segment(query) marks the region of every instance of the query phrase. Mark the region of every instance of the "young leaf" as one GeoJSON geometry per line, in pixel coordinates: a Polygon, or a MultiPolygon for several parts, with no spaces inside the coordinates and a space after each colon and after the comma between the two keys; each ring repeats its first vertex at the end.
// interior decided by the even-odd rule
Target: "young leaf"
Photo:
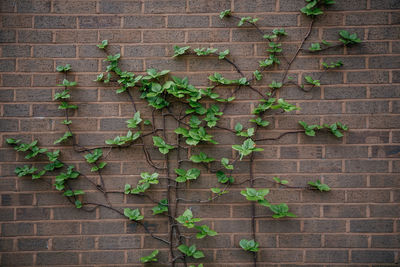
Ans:
{"type": "Polygon", "coordinates": [[[102,44],[95,45],[100,49],[105,49],[108,45],[108,40],[103,40],[101,43],[102,44]]]}
{"type": "Polygon", "coordinates": [[[216,159],[207,156],[204,152],[201,152],[197,155],[192,155],[190,158],[191,161],[195,163],[201,163],[201,162],[205,163],[209,163],[215,160],[216,159]]]}
{"type": "Polygon", "coordinates": [[[56,70],[59,72],[69,72],[67,71],[71,70],[71,66],[70,64],[66,64],[65,66],[60,65],[56,67],[56,70]]]}
{"type": "Polygon", "coordinates": [[[153,140],[154,146],[158,147],[160,152],[160,153],[165,154],[169,153],[169,150],[174,149],[174,146],[167,144],[166,143],[161,137],[157,136],[153,136],[153,140]]]}
{"type": "Polygon", "coordinates": [[[229,17],[231,14],[231,10],[229,9],[227,10],[225,10],[221,12],[220,12],[219,16],[221,20],[222,19],[225,17],[229,17]]]}
{"type": "Polygon", "coordinates": [[[289,207],[284,203],[279,203],[281,204],[271,205],[269,207],[272,212],[274,212],[273,218],[291,217],[298,217],[289,211],[289,207]]]}
{"type": "Polygon", "coordinates": [[[71,132],[67,131],[63,136],[55,141],[54,140],[54,144],[56,144],[66,141],[68,138],[73,136],[71,132]]]}
{"type": "Polygon", "coordinates": [[[219,53],[218,59],[219,57],[219,59],[223,59],[231,52],[229,51],[231,50],[227,49],[223,51],[219,53]]]}
{"type": "Polygon", "coordinates": [[[153,214],[153,215],[160,214],[164,212],[167,212],[168,210],[168,203],[167,199],[162,199],[158,204],[158,205],[152,208],[153,214]]]}
{"type": "Polygon", "coordinates": [[[143,263],[153,262],[157,262],[157,260],[156,256],[158,255],[159,251],[160,250],[154,250],[150,255],[143,257],[140,258],[140,261],[143,263]]]}
{"type": "Polygon", "coordinates": [[[98,148],[96,149],[94,149],[92,153],[86,154],[84,157],[88,163],[95,163],[102,155],[103,154],[102,149],[98,148]]]}
{"type": "Polygon", "coordinates": [[[240,240],[239,244],[245,251],[258,252],[259,248],[259,244],[253,240],[249,240],[243,239],[241,240],[240,240]]]}
{"type": "Polygon", "coordinates": [[[186,52],[190,47],[190,46],[181,47],[177,46],[174,46],[173,49],[174,49],[174,53],[173,57],[178,57],[176,56],[184,55],[186,52]]]}
{"type": "Polygon", "coordinates": [[[139,210],[140,209],[134,209],[134,210],[129,208],[125,208],[124,211],[124,215],[130,219],[128,220],[131,220],[138,221],[143,219],[145,217],[143,216],[142,216],[139,210]]]}
{"type": "Polygon", "coordinates": [[[320,182],[322,181],[318,180],[315,182],[308,182],[308,186],[309,184],[310,186],[319,190],[322,192],[326,191],[326,192],[331,190],[331,188],[327,185],[320,182]]]}

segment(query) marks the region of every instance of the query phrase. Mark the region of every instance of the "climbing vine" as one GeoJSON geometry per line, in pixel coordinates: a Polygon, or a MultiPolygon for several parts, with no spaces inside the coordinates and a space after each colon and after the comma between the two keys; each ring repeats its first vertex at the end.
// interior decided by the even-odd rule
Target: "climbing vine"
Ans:
{"type": "MultiPolygon", "coordinates": [[[[121,54],[109,54],[109,41],[104,39],[97,47],[104,51],[105,60],[108,64],[104,72],[95,77],[95,81],[117,87],[116,94],[125,94],[129,97],[133,111],[131,118],[126,121],[126,134],[105,140],[105,145],[100,147],[88,147],[78,142],[73,130],[73,111],[79,107],[69,101],[71,97],[70,92],[78,84],[74,81],[70,81],[69,73],[72,69],[69,64],[57,67],[57,71],[64,74],[64,79],[58,86],[62,89],[54,94],[54,100],[59,102],[59,109],[65,111],[65,118],[61,123],[65,125],[66,131],[60,138],[54,141],[54,145],[70,142],[76,153],[81,153],[84,159],[91,167],[90,171],[98,176],[98,182],[85,175],[74,166],[60,159],[60,149],[49,151],[45,148],[39,148],[37,140],[27,144],[12,138],[6,140],[17,151],[26,153],[25,159],[32,159],[42,154],[47,156],[49,163],[40,168],[33,165],[26,165],[16,168],[15,172],[19,177],[30,176],[35,180],[47,176],[52,176],[54,171],[58,171],[53,184],[57,190],[79,209],[91,211],[99,207],[107,208],[142,226],[150,236],[169,246],[169,262],[172,266],[181,261],[186,267],[194,259],[204,258],[204,253],[196,247],[195,240],[218,235],[209,225],[201,224],[202,219],[197,217],[189,207],[182,214],[178,214],[178,208],[180,204],[211,202],[228,194],[230,188],[241,188],[240,194],[249,201],[251,208],[251,235],[235,244],[253,255],[254,267],[258,264],[257,253],[260,247],[256,237],[255,223],[258,218],[269,217],[276,218],[297,217],[286,203],[269,203],[268,198],[269,188],[255,188],[255,180],[262,179],[283,188],[292,188],[288,181],[277,177],[254,178],[254,154],[264,150],[256,145],[258,141],[277,140],[288,134],[304,133],[309,136],[314,136],[319,132],[324,131],[338,138],[343,137],[343,132],[348,130],[347,126],[339,122],[331,124],[311,125],[304,121],[299,121],[301,130],[285,132],[274,138],[256,137],[259,129],[271,125],[267,115],[269,111],[288,112],[300,109],[282,98],[276,98],[277,91],[283,87],[294,84],[301,90],[310,91],[315,87],[319,87],[324,73],[343,65],[342,61],[323,63],[319,77],[305,76],[304,81],[298,84],[288,73],[296,58],[302,50],[307,53],[317,53],[333,47],[355,45],[361,41],[356,35],[343,30],[338,33],[338,44],[332,44],[324,40],[309,44],[309,48],[304,48],[318,15],[323,14],[323,9],[335,3],[331,0],[306,0],[307,4],[300,11],[310,18],[308,30],[297,50],[290,59],[282,55],[283,49],[280,42],[289,34],[283,29],[275,29],[271,32],[267,33],[257,26],[258,18],[236,16],[229,10],[221,11],[220,19],[237,20],[237,27],[252,26],[268,44],[266,59],[259,61],[259,67],[247,78],[231,57],[228,49],[221,51],[215,48],[203,47],[196,48],[173,46],[173,57],[194,56],[216,58],[230,65],[236,70],[238,77],[230,80],[217,72],[209,76],[210,86],[200,89],[190,84],[188,78],[172,76],[169,70],[148,69],[144,74],[140,75],[121,69],[119,62],[121,54]],[[107,166],[107,157],[115,149],[141,149],[149,167],[156,172],[140,172],[141,179],[135,184],[122,184],[119,192],[108,191],[104,182],[102,172],[107,166]],[[147,198],[154,203],[153,216],[165,216],[169,222],[168,239],[161,237],[149,229],[143,221],[146,220],[140,209],[125,208],[121,210],[113,206],[108,198],[110,193],[116,193],[147,198]],[[253,116],[249,121],[252,126],[247,128],[238,122],[232,129],[218,125],[228,105],[233,105],[237,93],[241,90],[250,90],[260,98],[258,104],[252,111],[253,116]],[[193,150],[199,144],[219,144],[209,132],[213,127],[242,138],[240,143],[231,146],[236,156],[217,159],[201,151],[193,150]],[[185,199],[180,196],[180,192],[185,190],[184,184],[201,179],[202,173],[200,166],[216,176],[215,186],[210,189],[210,197],[205,199],[185,199]],[[102,193],[107,204],[85,201],[85,191],[78,188],[74,181],[80,177],[88,180],[94,188],[102,193]],[[265,92],[258,89],[254,82],[263,81],[263,76],[270,70],[275,68],[284,70],[280,80],[271,82],[265,92]],[[238,163],[246,158],[249,165],[249,179],[237,181],[233,175],[238,163]],[[133,94],[133,90],[140,91],[140,96],[154,111],[142,117],[133,94]],[[166,198],[156,199],[151,194],[151,187],[160,183],[162,179],[166,180],[166,198]],[[171,117],[178,124],[173,137],[167,133],[166,124],[167,117],[171,117]],[[149,151],[153,146],[163,155],[164,163],[154,162],[149,151]],[[235,88],[228,97],[223,97],[214,89],[230,85],[235,88]],[[271,211],[272,215],[256,215],[256,205],[260,205],[271,211]],[[191,161],[193,166],[189,168],[182,163],[191,161]],[[151,136],[152,142],[146,142],[146,136],[151,136]],[[286,67],[280,67],[282,61],[286,61],[286,67]],[[172,161],[177,162],[172,169],[172,161]],[[188,227],[189,232],[181,230],[188,227]]],[[[303,186],[303,190],[331,191],[329,186],[318,180],[303,186]]],[[[142,263],[156,262],[160,250],[156,250],[140,259],[142,263]]]]}

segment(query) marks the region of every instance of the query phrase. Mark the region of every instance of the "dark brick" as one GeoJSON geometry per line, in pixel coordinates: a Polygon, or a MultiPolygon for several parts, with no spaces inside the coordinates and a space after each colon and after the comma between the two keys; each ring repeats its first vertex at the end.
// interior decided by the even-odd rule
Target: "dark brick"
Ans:
{"type": "Polygon", "coordinates": [[[52,97],[51,90],[45,89],[37,89],[33,88],[31,89],[20,89],[16,90],[16,101],[25,102],[45,102],[52,101],[52,97]]]}
{"type": "Polygon", "coordinates": [[[124,252],[120,251],[105,251],[101,252],[88,252],[82,253],[82,257],[84,265],[85,264],[104,264],[108,263],[111,264],[124,263],[124,252]]]}
{"type": "Polygon", "coordinates": [[[371,2],[371,9],[398,9],[400,8],[400,4],[398,1],[394,0],[382,0],[380,1],[375,1],[371,2]]]}
{"type": "Polygon", "coordinates": [[[356,131],[352,131],[348,133],[347,134],[347,143],[352,144],[375,144],[388,143],[389,141],[389,133],[384,131],[359,131],[361,132],[356,131]]]}
{"type": "Polygon", "coordinates": [[[332,248],[367,248],[368,246],[368,236],[364,235],[347,235],[349,234],[343,235],[333,234],[331,235],[325,235],[325,247],[332,248]]]}
{"type": "Polygon", "coordinates": [[[373,28],[369,29],[368,35],[368,39],[371,40],[397,40],[397,37],[400,33],[400,27],[393,26],[391,27],[381,27],[373,28]]]}
{"type": "Polygon", "coordinates": [[[156,16],[152,15],[150,16],[132,16],[124,17],[124,28],[131,28],[135,29],[146,28],[164,28],[166,24],[165,21],[165,17],[163,16],[156,16]]]}
{"type": "Polygon", "coordinates": [[[303,172],[341,172],[342,168],[342,164],[341,161],[333,160],[322,160],[318,161],[301,161],[300,164],[300,171],[303,172]]]}
{"type": "Polygon", "coordinates": [[[18,239],[18,244],[17,242],[18,250],[25,251],[37,251],[48,250],[48,244],[49,240],[47,239],[31,238],[27,239],[23,238],[25,239],[18,239]]]}
{"type": "Polygon", "coordinates": [[[2,57],[12,57],[10,58],[17,57],[30,57],[31,51],[30,53],[31,47],[30,45],[4,45],[1,47],[2,53],[2,57]]]}
{"type": "Polygon", "coordinates": [[[3,13],[11,13],[15,11],[16,3],[14,0],[5,0],[0,2],[0,11],[3,13]]]}
{"type": "Polygon", "coordinates": [[[4,239],[0,240],[0,252],[5,252],[9,251],[7,252],[13,251],[13,239],[4,239]]]}
{"type": "Polygon", "coordinates": [[[184,40],[184,35],[185,35],[183,31],[171,30],[167,31],[161,30],[156,31],[154,30],[148,30],[150,31],[145,31],[143,34],[143,41],[146,43],[164,43],[179,42],[183,42],[184,40]]]}
{"type": "Polygon", "coordinates": [[[388,54],[389,52],[389,47],[388,42],[384,42],[380,41],[382,42],[367,42],[369,43],[364,42],[360,43],[355,46],[353,46],[349,49],[347,50],[349,55],[369,54],[388,54]]]}
{"type": "Polygon", "coordinates": [[[388,168],[388,163],[387,161],[379,160],[381,161],[373,160],[347,160],[346,163],[345,167],[347,172],[387,172],[388,168]]]}
{"type": "Polygon", "coordinates": [[[48,220],[50,217],[50,209],[48,208],[17,208],[16,217],[17,215],[17,220],[48,220]]]}
{"type": "Polygon", "coordinates": [[[286,248],[297,248],[301,247],[304,248],[311,247],[315,247],[317,248],[321,246],[321,235],[315,234],[289,234],[287,235],[279,235],[279,247],[286,248]]]}
{"type": "Polygon", "coordinates": [[[4,29],[0,30],[0,42],[3,43],[8,43],[15,42],[16,40],[16,32],[17,31],[13,30],[4,29]]]}
{"type": "MultiPolygon", "coordinates": [[[[75,235],[80,233],[80,223],[76,222],[43,222],[41,223],[37,223],[37,234],[40,236],[65,235],[75,235]]],[[[32,226],[32,232],[33,230],[33,224],[32,226]]]]}
{"type": "Polygon", "coordinates": [[[265,1],[259,0],[251,2],[246,2],[239,0],[235,0],[234,3],[234,11],[237,12],[257,12],[261,10],[264,12],[268,12],[275,11],[276,1],[277,0],[263,0],[265,1]]]}
{"type": "Polygon", "coordinates": [[[160,13],[184,13],[186,9],[186,1],[184,0],[150,0],[144,2],[144,12],[147,13],[159,14],[160,13]]]}
{"type": "MultiPolygon", "coordinates": [[[[79,42],[84,43],[97,43],[98,39],[98,31],[96,30],[82,30],[76,31],[68,30],[65,30],[61,31],[56,31],[55,34],[55,42],[63,44],[68,43],[73,43],[75,44],[79,39],[79,42]]],[[[118,42],[117,40],[113,40],[113,41],[118,42]]]]}
{"type": "Polygon", "coordinates": [[[139,236],[127,236],[117,237],[111,236],[113,237],[100,237],[99,240],[99,249],[104,250],[109,250],[128,249],[134,249],[141,248],[141,237],[139,236]]]}
{"type": "Polygon", "coordinates": [[[354,13],[346,15],[346,25],[381,25],[388,24],[389,13],[383,12],[374,12],[373,15],[366,15],[366,13],[354,13]]]}
{"type": "Polygon", "coordinates": [[[322,254],[319,250],[315,251],[311,251],[306,251],[305,260],[307,262],[311,262],[319,263],[323,262],[330,263],[343,263],[348,262],[348,251],[338,250],[325,250],[322,254]]]}
{"type": "Polygon", "coordinates": [[[368,147],[366,146],[327,146],[326,149],[326,158],[338,158],[336,159],[345,158],[364,158],[368,157],[368,147]]]}
{"type": "Polygon", "coordinates": [[[350,223],[350,230],[351,232],[360,233],[385,233],[383,232],[389,233],[393,232],[393,221],[391,220],[351,220],[350,223]]]}
{"type": "Polygon", "coordinates": [[[107,39],[115,41],[113,42],[124,43],[136,43],[141,42],[141,35],[140,31],[134,30],[103,30],[105,31],[100,31],[100,39],[102,40],[107,39]]]}
{"type": "Polygon", "coordinates": [[[96,2],[94,1],[87,1],[73,0],[65,1],[61,0],[57,0],[52,3],[54,4],[53,5],[54,13],[67,14],[75,14],[86,13],[84,14],[96,13],[96,2]]]}
{"type": "Polygon", "coordinates": [[[303,251],[299,250],[286,250],[273,249],[269,250],[261,250],[260,257],[260,258],[264,259],[268,259],[268,262],[280,263],[285,262],[302,262],[303,260],[303,251]]]}
{"type": "Polygon", "coordinates": [[[168,28],[207,28],[209,25],[209,17],[207,16],[168,16],[168,28]]]}
{"type": "Polygon", "coordinates": [[[32,223],[3,223],[2,226],[2,236],[26,236],[33,235],[34,233],[34,224],[32,223]]]}
{"type": "Polygon", "coordinates": [[[150,45],[152,46],[146,45],[136,45],[134,46],[126,46],[124,47],[125,57],[161,57],[166,55],[165,46],[159,45],[150,45]]]}
{"type": "Polygon", "coordinates": [[[377,235],[373,235],[375,236],[372,236],[372,240],[371,247],[376,248],[386,248],[384,249],[391,248],[398,248],[400,245],[400,236],[377,235]]]}
{"type": "Polygon", "coordinates": [[[394,251],[382,251],[366,250],[363,250],[359,251],[352,251],[351,258],[352,262],[359,263],[394,263],[395,254],[394,251]]]}
{"type": "Polygon", "coordinates": [[[1,17],[2,26],[5,28],[31,28],[32,26],[32,17],[30,16],[18,16],[14,15],[10,16],[5,15],[1,17]]]}
{"type": "Polygon", "coordinates": [[[35,28],[42,29],[71,29],[76,28],[76,17],[62,16],[35,16],[34,20],[35,26],[35,28]]]}
{"type": "Polygon", "coordinates": [[[366,206],[360,205],[342,205],[338,206],[334,205],[326,205],[323,207],[324,217],[331,218],[349,218],[366,217],[366,206]]]}
{"type": "Polygon", "coordinates": [[[300,221],[294,220],[279,220],[281,221],[273,220],[259,220],[258,223],[259,228],[258,228],[260,233],[299,233],[300,231],[300,221]]]}
{"type": "Polygon", "coordinates": [[[231,7],[231,0],[217,0],[210,2],[212,1],[202,0],[189,0],[188,5],[189,3],[189,11],[195,13],[206,13],[217,12],[232,8],[231,7]]]}
{"type": "Polygon", "coordinates": [[[104,234],[120,234],[125,233],[124,226],[125,222],[87,222],[83,224],[82,225],[82,234],[88,235],[99,234],[103,235],[104,234]]]}
{"type": "Polygon", "coordinates": [[[375,113],[373,114],[380,113],[388,113],[389,111],[389,102],[387,101],[358,101],[356,102],[346,102],[346,112],[349,113],[355,113],[362,114],[375,113]]]}
{"type": "Polygon", "coordinates": [[[34,46],[33,55],[35,57],[44,58],[48,57],[55,58],[64,58],[75,57],[76,55],[75,53],[76,47],[71,45],[54,45],[50,46],[38,45],[39,46],[34,46]]]}
{"type": "Polygon", "coordinates": [[[317,220],[311,221],[313,220],[306,220],[308,221],[304,221],[304,230],[302,231],[313,233],[325,233],[323,232],[332,233],[342,233],[346,231],[346,223],[345,221],[337,220],[317,220]]]}
{"type": "Polygon", "coordinates": [[[87,250],[94,249],[95,247],[95,239],[93,238],[81,237],[63,237],[61,238],[53,238],[52,243],[52,249],[55,250],[87,250]]]}
{"type": "Polygon", "coordinates": [[[7,59],[1,59],[0,62],[0,72],[15,72],[15,60],[7,59]]]}
{"type": "Polygon", "coordinates": [[[381,217],[394,218],[398,217],[399,211],[400,213],[400,209],[399,205],[388,205],[385,204],[381,205],[370,205],[370,209],[371,217],[381,217]]]}
{"type": "Polygon", "coordinates": [[[35,59],[22,59],[18,61],[18,71],[25,72],[50,72],[54,70],[54,64],[53,60],[35,59]]]}
{"type": "Polygon", "coordinates": [[[33,264],[33,254],[29,253],[17,253],[19,254],[11,253],[3,253],[1,259],[1,265],[4,266],[32,266],[33,264]]]}
{"type": "Polygon", "coordinates": [[[18,31],[18,42],[21,43],[51,43],[52,41],[53,36],[51,31],[39,31],[25,30],[22,30],[18,31]]]}
{"type": "Polygon", "coordinates": [[[19,0],[17,3],[17,11],[20,13],[50,13],[51,4],[51,0],[19,0]]]}
{"type": "Polygon", "coordinates": [[[61,262],[64,264],[71,265],[77,265],[79,261],[79,256],[77,252],[38,252],[36,256],[36,263],[39,265],[55,265],[61,262]]]}
{"type": "Polygon", "coordinates": [[[30,109],[29,106],[31,105],[12,104],[8,104],[10,105],[4,105],[4,107],[3,116],[10,117],[24,117],[29,116],[30,111],[28,110],[30,109]]]}
{"type": "Polygon", "coordinates": [[[140,13],[141,9],[141,2],[139,1],[130,1],[132,0],[124,1],[114,1],[102,0],[100,3],[100,9],[101,13],[110,14],[118,14],[125,13],[129,14],[136,13],[140,13]]]}
{"type": "Polygon", "coordinates": [[[0,128],[2,132],[10,132],[17,131],[19,127],[18,126],[18,122],[17,120],[9,119],[0,119],[0,128]]]}
{"type": "Polygon", "coordinates": [[[121,24],[121,18],[116,16],[100,16],[102,17],[96,16],[80,16],[79,18],[78,16],[79,23],[79,27],[81,28],[92,29],[113,28],[119,28],[121,24]]]}

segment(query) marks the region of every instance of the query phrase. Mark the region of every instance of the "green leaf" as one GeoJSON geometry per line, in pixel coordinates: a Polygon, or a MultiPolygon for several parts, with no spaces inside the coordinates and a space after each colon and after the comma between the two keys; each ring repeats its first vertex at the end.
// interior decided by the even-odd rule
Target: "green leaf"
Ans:
{"type": "Polygon", "coordinates": [[[14,171],[18,176],[19,177],[25,176],[27,175],[34,174],[38,169],[32,166],[31,167],[27,165],[22,166],[24,167],[16,167],[15,171],[14,171]]]}
{"type": "Polygon", "coordinates": [[[246,190],[242,190],[241,193],[241,195],[245,196],[247,200],[252,201],[261,201],[265,200],[265,196],[269,193],[269,189],[261,189],[257,190],[253,188],[246,188],[246,190]]]}
{"type": "Polygon", "coordinates": [[[195,163],[201,163],[201,162],[205,163],[209,163],[215,160],[216,159],[207,156],[204,152],[201,152],[197,155],[192,155],[190,158],[191,161],[195,163]]]}
{"type": "Polygon", "coordinates": [[[261,80],[263,76],[262,75],[260,71],[259,70],[255,70],[257,71],[253,71],[255,72],[253,73],[255,78],[257,81],[261,80]]]}
{"type": "Polygon", "coordinates": [[[239,244],[245,251],[258,252],[259,250],[259,244],[253,240],[249,240],[243,239],[241,240],[240,240],[239,244]]]}
{"type": "Polygon", "coordinates": [[[65,78],[62,82],[62,84],[58,84],[57,86],[72,87],[77,85],[77,82],[73,81],[69,81],[66,79],[65,78]]]}
{"type": "Polygon", "coordinates": [[[71,70],[71,66],[70,64],[66,64],[65,66],[60,65],[56,67],[56,70],[59,72],[69,72],[67,71],[71,70]]]}
{"type": "Polygon", "coordinates": [[[278,177],[273,177],[273,179],[276,183],[284,185],[290,183],[286,180],[282,180],[278,177]]]}
{"type": "Polygon", "coordinates": [[[320,43],[311,43],[311,46],[309,47],[309,51],[313,52],[322,50],[321,45],[320,47],[320,43]]]}
{"type": "Polygon", "coordinates": [[[259,151],[263,151],[265,149],[260,148],[256,148],[256,145],[252,139],[246,139],[241,146],[239,145],[233,145],[232,147],[233,149],[238,151],[240,155],[240,159],[241,161],[243,157],[248,155],[252,153],[253,152],[259,151]]]}
{"type": "Polygon", "coordinates": [[[217,235],[217,232],[211,229],[206,225],[203,225],[199,226],[195,226],[195,229],[199,231],[196,235],[197,240],[198,239],[201,239],[207,236],[213,236],[217,235]]]}
{"type": "Polygon", "coordinates": [[[134,210],[129,208],[125,208],[124,211],[124,215],[130,219],[128,220],[139,221],[141,220],[145,217],[143,216],[142,216],[139,210],[140,209],[134,209],[134,210]]]}
{"type": "Polygon", "coordinates": [[[306,76],[304,77],[306,82],[315,86],[320,86],[320,82],[319,80],[315,80],[310,76],[306,76]]]}
{"type": "Polygon", "coordinates": [[[241,132],[243,129],[243,125],[242,124],[238,122],[235,126],[234,128],[236,132],[241,132]]]}
{"type": "Polygon", "coordinates": [[[103,154],[102,149],[98,148],[96,149],[94,149],[92,153],[86,154],[84,157],[88,163],[95,163],[102,155],[103,154]]]}
{"type": "Polygon", "coordinates": [[[198,222],[202,220],[199,218],[193,218],[193,214],[191,210],[190,209],[186,209],[184,213],[175,219],[179,222],[179,223],[186,227],[190,229],[195,227],[195,222],[198,222]]]}
{"type": "Polygon", "coordinates": [[[182,47],[176,46],[173,47],[174,51],[174,56],[172,57],[176,57],[182,55],[183,55],[187,52],[186,51],[191,47],[189,46],[182,47]]]}
{"type": "Polygon", "coordinates": [[[260,117],[255,118],[257,119],[251,119],[248,121],[256,123],[258,126],[265,127],[269,125],[270,123],[267,121],[262,120],[262,118],[260,117]]]}
{"type": "Polygon", "coordinates": [[[108,40],[103,40],[101,43],[102,44],[95,45],[100,49],[105,49],[108,45],[108,40]]]}
{"type": "Polygon", "coordinates": [[[71,132],[67,131],[68,132],[65,132],[63,136],[55,141],[54,140],[54,144],[56,144],[66,141],[68,138],[73,136],[71,132]]]}
{"type": "Polygon", "coordinates": [[[284,203],[279,203],[281,204],[274,205],[270,205],[269,207],[272,212],[274,212],[273,218],[293,217],[298,217],[289,211],[289,207],[284,203]]]}
{"type": "Polygon", "coordinates": [[[218,182],[224,184],[228,182],[232,183],[234,182],[234,178],[230,176],[227,176],[224,172],[220,171],[217,171],[216,173],[217,179],[218,177],[218,182]]]}
{"type": "Polygon", "coordinates": [[[56,150],[52,152],[47,152],[46,154],[49,160],[49,161],[54,162],[57,160],[58,160],[58,158],[60,154],[60,150],[56,150]]]}
{"type": "Polygon", "coordinates": [[[227,49],[223,51],[219,53],[218,59],[219,57],[219,59],[223,59],[231,52],[229,51],[231,50],[227,49]]]}
{"type": "Polygon", "coordinates": [[[147,172],[143,172],[140,174],[142,178],[143,179],[139,180],[139,184],[143,183],[154,184],[158,184],[159,182],[158,178],[159,174],[157,173],[155,173],[151,174],[147,172]]]}
{"type": "Polygon", "coordinates": [[[161,137],[157,136],[153,136],[153,140],[154,146],[158,147],[160,152],[160,153],[165,154],[169,153],[169,150],[174,149],[174,146],[167,144],[166,143],[161,137]]]}
{"type": "Polygon", "coordinates": [[[234,166],[233,165],[229,165],[229,159],[225,158],[221,158],[221,163],[224,167],[225,168],[229,170],[233,170],[234,168],[234,166]]]}
{"type": "Polygon", "coordinates": [[[178,250],[180,251],[187,256],[190,256],[196,259],[201,258],[205,257],[204,256],[203,252],[197,250],[196,246],[194,245],[193,245],[189,247],[183,244],[179,246],[178,245],[178,250]]]}
{"type": "Polygon", "coordinates": [[[309,184],[310,186],[315,188],[321,191],[322,192],[326,192],[331,190],[331,188],[326,184],[321,183],[320,179],[315,182],[308,182],[308,186],[309,184]]]}
{"type": "Polygon", "coordinates": [[[127,127],[132,129],[137,127],[140,123],[141,121],[142,123],[142,118],[139,116],[141,116],[140,111],[136,111],[133,117],[133,118],[126,121],[127,125],[127,127]]]}
{"type": "Polygon", "coordinates": [[[300,108],[285,101],[285,100],[281,98],[277,100],[277,103],[279,104],[271,106],[271,109],[281,109],[285,111],[286,112],[294,111],[295,110],[299,110],[300,108]]]}
{"type": "Polygon", "coordinates": [[[157,262],[157,260],[156,256],[158,255],[159,251],[160,250],[154,250],[150,255],[143,257],[140,258],[140,261],[143,263],[153,262],[157,262]]]}
{"type": "Polygon", "coordinates": [[[260,19],[256,18],[253,18],[249,16],[247,17],[242,17],[239,22],[237,26],[239,26],[239,27],[243,25],[244,25],[245,21],[246,22],[250,24],[254,24],[260,19]]]}
{"type": "Polygon", "coordinates": [[[343,66],[342,60],[341,62],[340,60],[336,62],[331,62],[330,64],[323,62],[322,65],[324,67],[327,69],[339,68],[339,67],[343,66]]]}
{"type": "Polygon", "coordinates": [[[95,166],[94,165],[91,169],[91,173],[92,172],[98,171],[103,168],[108,164],[105,162],[100,162],[100,163],[95,166]]]}
{"type": "Polygon", "coordinates": [[[81,206],[83,206],[81,201],[79,200],[75,200],[75,207],[79,209],[83,207],[81,206]]]}
{"type": "Polygon", "coordinates": [[[227,10],[225,10],[221,12],[220,12],[219,16],[221,20],[222,19],[225,17],[229,17],[231,14],[231,10],[229,9],[227,10]]]}
{"type": "Polygon", "coordinates": [[[356,44],[361,42],[362,41],[358,38],[356,33],[351,34],[347,31],[345,30],[341,30],[339,33],[339,35],[342,37],[338,39],[345,45],[349,45],[356,44]]]}
{"type": "Polygon", "coordinates": [[[19,140],[11,138],[7,138],[6,140],[7,144],[15,145],[21,142],[21,140],[19,140]]]}
{"type": "Polygon", "coordinates": [[[194,48],[194,52],[198,55],[196,56],[206,56],[217,52],[218,49],[206,48],[197,48],[195,50],[194,48]]]}
{"type": "Polygon", "coordinates": [[[158,204],[158,205],[152,208],[153,214],[154,215],[160,214],[164,212],[167,212],[168,210],[168,203],[167,199],[162,199],[158,204]]]}

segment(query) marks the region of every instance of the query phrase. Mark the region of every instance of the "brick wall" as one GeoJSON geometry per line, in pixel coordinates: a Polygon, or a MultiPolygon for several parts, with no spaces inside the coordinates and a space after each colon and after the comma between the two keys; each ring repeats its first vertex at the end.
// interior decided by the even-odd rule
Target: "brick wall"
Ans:
{"type": "MultiPolygon", "coordinates": [[[[302,40],[309,22],[298,10],[304,5],[304,0],[141,0],[1,0],[0,56],[0,192],[1,198],[0,221],[0,266],[47,265],[113,265],[139,266],[139,257],[156,248],[161,249],[160,266],[166,266],[168,248],[148,236],[141,227],[104,208],[89,213],[73,208],[61,194],[44,182],[15,177],[14,168],[28,161],[5,143],[5,138],[16,137],[26,140],[38,139],[41,146],[53,148],[52,142],[65,131],[65,126],[59,124],[64,115],[52,100],[57,83],[64,77],[54,71],[57,65],[71,63],[73,70],[72,76],[79,84],[72,92],[72,100],[80,107],[72,116],[74,130],[80,143],[87,146],[103,145],[105,140],[125,132],[125,120],[133,115],[127,95],[116,95],[114,86],[104,87],[92,81],[104,67],[104,54],[94,46],[104,39],[109,39],[112,53],[121,52],[123,69],[139,72],[148,68],[169,69],[177,76],[188,76],[191,83],[199,87],[206,86],[208,74],[218,71],[236,78],[233,68],[214,59],[193,57],[171,58],[173,45],[209,46],[231,50],[232,57],[249,78],[265,55],[266,43],[250,28],[237,28],[232,20],[221,21],[217,13],[230,7],[236,14],[260,17],[259,25],[265,32],[277,27],[284,27],[289,35],[283,42],[284,51],[290,56],[302,40]]],[[[302,52],[292,67],[289,75],[299,77],[318,72],[320,62],[341,59],[345,67],[323,75],[321,87],[305,93],[293,86],[286,86],[279,91],[278,95],[300,106],[301,110],[287,114],[277,114],[270,118],[271,125],[258,134],[263,137],[276,136],[283,131],[298,129],[297,121],[302,120],[312,123],[344,122],[351,128],[342,140],[324,133],[313,138],[300,134],[289,134],[278,140],[260,144],[264,151],[256,155],[254,169],[256,177],[279,177],[287,179],[293,186],[305,186],[307,181],[321,179],[332,187],[332,191],[324,194],[304,189],[283,189],[273,186],[268,199],[275,203],[286,202],[298,217],[289,219],[262,218],[257,220],[256,235],[261,248],[258,254],[259,266],[395,266],[399,259],[400,169],[400,2],[396,0],[336,0],[336,4],[319,19],[308,42],[324,39],[334,42],[340,29],[356,32],[363,42],[355,47],[334,49],[316,54],[302,52]]],[[[180,210],[191,207],[194,213],[219,233],[217,237],[194,241],[205,253],[204,266],[253,266],[251,254],[243,252],[237,244],[241,238],[250,239],[250,204],[238,193],[243,187],[233,187],[226,196],[207,204],[182,204],[180,210]]],[[[141,171],[152,171],[136,148],[112,151],[107,158],[108,165],[103,172],[107,190],[122,191],[125,183],[135,184],[141,171]]],[[[154,204],[147,199],[110,193],[110,200],[116,208],[142,208],[147,226],[161,236],[167,238],[167,220],[162,217],[152,217],[150,209],[154,204]]],[[[232,128],[237,121],[246,122],[258,98],[249,90],[241,90],[236,101],[227,107],[222,124],[232,128]]],[[[216,177],[203,169],[202,177],[179,192],[182,198],[208,198],[208,188],[215,184],[216,177]]],[[[232,157],[231,145],[241,140],[222,131],[214,130],[215,139],[221,143],[217,148],[201,146],[216,157],[232,157]]],[[[62,159],[77,165],[79,170],[98,183],[98,177],[91,174],[82,157],[67,144],[62,146],[62,159]]],[[[105,201],[83,177],[76,185],[87,192],[88,201],[101,202],[105,201]]],[[[266,90],[268,83],[282,74],[282,70],[273,70],[255,87],[266,90]]],[[[249,166],[245,160],[234,174],[237,180],[248,178],[249,166]]],[[[165,192],[165,182],[153,191],[158,199],[165,192]]],[[[139,108],[146,117],[150,110],[144,102],[139,102],[139,108]]],[[[151,153],[156,161],[164,159],[155,149],[151,153]]],[[[270,213],[260,206],[256,211],[258,215],[270,213]]],[[[256,187],[272,187],[261,179],[256,187]]],[[[171,121],[166,124],[171,131],[176,125],[171,121]]]]}

